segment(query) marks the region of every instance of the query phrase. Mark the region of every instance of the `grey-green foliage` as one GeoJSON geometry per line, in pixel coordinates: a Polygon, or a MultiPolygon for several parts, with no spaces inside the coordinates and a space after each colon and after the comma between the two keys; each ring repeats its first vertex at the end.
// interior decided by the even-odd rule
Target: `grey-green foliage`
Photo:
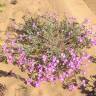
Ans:
{"type": "Polygon", "coordinates": [[[63,36],[63,38],[65,46],[69,46],[73,48],[78,51],[83,48],[86,47],[88,47],[90,44],[90,38],[89,40],[87,36],[86,38],[86,34],[85,31],[86,31],[85,27],[83,28],[81,27],[82,25],[75,21],[70,24],[67,19],[66,19],[62,21],[59,30],[60,28],[60,32],[62,32],[63,36]],[[78,37],[84,37],[84,39],[82,43],[78,42],[78,37]]]}
{"type": "Polygon", "coordinates": [[[35,18],[31,17],[26,19],[25,17],[24,19],[25,23],[23,24],[21,29],[16,31],[18,35],[16,39],[18,42],[19,43],[22,45],[28,56],[38,55],[46,53],[50,55],[55,54],[55,55],[59,55],[60,53],[65,51],[69,49],[66,48],[70,48],[68,47],[75,49],[78,53],[82,48],[87,47],[90,45],[90,41],[86,36],[85,32],[85,28],[82,28],[80,24],[75,21],[71,23],[66,19],[63,20],[59,22],[54,18],[46,16],[39,16],[35,18]],[[78,40],[78,37],[84,37],[83,43],[82,41],[81,44],[78,40]]]}
{"type": "Polygon", "coordinates": [[[31,18],[26,21],[25,20],[25,25],[23,27],[23,32],[25,33],[22,33],[28,36],[25,36],[30,38],[29,42],[28,40],[27,42],[28,38],[27,37],[27,41],[26,39],[23,44],[24,44],[24,47],[27,51],[28,54],[30,52],[38,54],[41,53],[46,52],[50,54],[55,53],[59,53],[60,49],[58,48],[59,42],[60,38],[61,39],[57,31],[59,27],[58,24],[58,22],[50,18],[42,17],[43,18],[39,17],[41,18],[34,18],[36,19],[31,18]]]}

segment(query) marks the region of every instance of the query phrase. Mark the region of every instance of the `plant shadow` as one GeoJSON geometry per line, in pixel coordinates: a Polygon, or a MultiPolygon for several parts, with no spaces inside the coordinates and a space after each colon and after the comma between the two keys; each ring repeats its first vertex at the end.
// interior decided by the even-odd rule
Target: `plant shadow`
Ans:
{"type": "Polygon", "coordinates": [[[7,72],[2,70],[0,70],[0,77],[13,77],[17,79],[19,79],[24,82],[25,82],[25,78],[21,77],[20,75],[16,74],[11,71],[7,72]]]}

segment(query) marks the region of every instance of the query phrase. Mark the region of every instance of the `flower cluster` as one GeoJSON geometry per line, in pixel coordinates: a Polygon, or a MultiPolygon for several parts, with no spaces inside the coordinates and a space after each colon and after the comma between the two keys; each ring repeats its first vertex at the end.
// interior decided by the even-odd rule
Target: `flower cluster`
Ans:
{"type": "Polygon", "coordinates": [[[39,83],[43,81],[54,82],[57,80],[61,80],[59,81],[64,82],[66,78],[68,78],[75,75],[75,74],[79,72],[79,74],[82,70],[80,69],[83,64],[84,60],[88,58],[89,57],[85,55],[81,57],[77,56],[77,55],[73,49],[70,49],[69,52],[70,58],[67,57],[67,54],[63,53],[58,57],[54,55],[52,57],[48,57],[48,55],[42,55],[39,57],[28,58],[26,55],[26,53],[22,50],[20,50],[20,52],[16,50],[18,53],[18,59],[15,55],[13,51],[13,53],[9,53],[11,52],[6,50],[10,50],[10,47],[9,49],[5,47],[5,44],[3,47],[3,51],[6,52],[7,62],[10,64],[17,64],[18,66],[21,70],[24,69],[24,72],[26,70],[29,76],[29,78],[27,80],[27,84],[29,84],[35,86],[36,86],[38,82],[39,83]]]}
{"type": "MultiPolygon", "coordinates": [[[[45,81],[50,82],[54,82],[58,80],[59,80],[71,90],[76,88],[75,87],[79,84],[77,84],[76,79],[74,82],[73,78],[77,79],[76,78],[77,74],[81,74],[83,72],[82,68],[85,64],[84,62],[89,59],[90,55],[87,55],[82,49],[91,47],[92,44],[96,45],[96,41],[92,39],[91,39],[90,35],[93,35],[92,30],[88,30],[85,23],[83,22],[81,25],[78,23],[73,19],[70,21],[66,20],[59,22],[53,19],[47,18],[49,19],[39,17],[39,19],[37,18],[33,19],[33,18],[26,20],[25,19],[25,23],[20,30],[15,30],[17,34],[15,38],[7,38],[6,43],[3,44],[2,48],[8,64],[13,64],[18,66],[21,70],[22,71],[26,71],[29,77],[30,78],[25,79],[26,84],[37,87],[39,86],[41,82],[45,81]]],[[[85,82],[84,80],[83,83],[85,82]]]]}

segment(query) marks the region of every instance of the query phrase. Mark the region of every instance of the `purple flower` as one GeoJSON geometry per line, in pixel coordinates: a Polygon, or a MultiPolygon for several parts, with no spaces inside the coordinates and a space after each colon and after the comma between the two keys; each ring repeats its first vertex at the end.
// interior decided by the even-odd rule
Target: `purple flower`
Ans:
{"type": "Polygon", "coordinates": [[[52,58],[52,62],[55,63],[57,60],[56,56],[53,56],[52,58]]]}
{"type": "Polygon", "coordinates": [[[8,50],[7,48],[7,44],[5,42],[2,46],[4,53],[8,50]]]}
{"type": "Polygon", "coordinates": [[[86,87],[86,80],[82,80],[81,85],[84,85],[82,86],[86,87]]]}
{"type": "Polygon", "coordinates": [[[33,79],[30,78],[26,79],[26,83],[27,85],[31,85],[32,84],[32,80],[33,79]]]}
{"type": "Polygon", "coordinates": [[[23,35],[19,35],[19,40],[23,40],[23,35]]]}
{"type": "Polygon", "coordinates": [[[46,62],[48,57],[46,56],[48,55],[44,55],[43,54],[42,59],[44,63],[46,62]]]}
{"type": "Polygon", "coordinates": [[[83,22],[83,24],[87,24],[91,23],[90,19],[85,19],[83,22]]]}
{"type": "Polygon", "coordinates": [[[8,64],[13,64],[14,60],[14,56],[13,58],[12,54],[7,54],[7,60],[8,64]]]}
{"type": "Polygon", "coordinates": [[[61,59],[63,62],[66,58],[66,55],[63,53],[61,53],[61,59]]]}
{"type": "Polygon", "coordinates": [[[62,83],[63,82],[65,78],[65,77],[62,73],[62,76],[60,73],[59,79],[62,83]]]}
{"type": "Polygon", "coordinates": [[[19,57],[18,62],[19,65],[26,64],[27,62],[27,60],[26,55],[24,51],[23,50],[19,57]]]}
{"type": "Polygon", "coordinates": [[[69,76],[71,74],[72,76],[73,71],[74,73],[73,69],[69,69],[68,72],[69,76]]]}
{"type": "Polygon", "coordinates": [[[38,81],[37,80],[34,84],[35,87],[40,87],[40,82],[38,81]]]}
{"type": "Polygon", "coordinates": [[[35,28],[37,27],[35,22],[33,22],[32,27],[35,28]]]}
{"type": "Polygon", "coordinates": [[[28,70],[31,74],[33,72],[34,68],[33,66],[29,67],[28,66],[28,70]]]}
{"type": "Polygon", "coordinates": [[[84,70],[82,70],[81,73],[82,75],[86,75],[86,71],[84,70]]]}
{"type": "Polygon", "coordinates": [[[74,69],[75,67],[75,66],[74,62],[70,61],[68,65],[69,65],[69,67],[74,69]]]}
{"type": "Polygon", "coordinates": [[[73,84],[69,84],[68,89],[71,91],[76,89],[76,86],[73,84]]]}
{"type": "Polygon", "coordinates": [[[49,79],[51,82],[54,82],[54,76],[52,74],[49,79]]]}
{"type": "Polygon", "coordinates": [[[78,40],[81,44],[83,42],[84,38],[82,37],[78,37],[78,40]]]}
{"type": "Polygon", "coordinates": [[[86,33],[87,36],[93,33],[92,30],[87,29],[86,31],[85,29],[86,33]]]}
{"type": "Polygon", "coordinates": [[[13,40],[11,43],[12,46],[16,46],[16,40],[13,40]]]}

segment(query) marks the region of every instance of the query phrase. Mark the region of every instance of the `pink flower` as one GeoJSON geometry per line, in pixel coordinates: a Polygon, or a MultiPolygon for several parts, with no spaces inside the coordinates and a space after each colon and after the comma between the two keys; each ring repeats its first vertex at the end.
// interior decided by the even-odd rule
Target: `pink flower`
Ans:
{"type": "Polygon", "coordinates": [[[64,80],[63,74],[62,76],[60,73],[59,79],[62,83],[64,80]]]}
{"type": "Polygon", "coordinates": [[[87,36],[93,33],[92,30],[88,29],[84,31],[86,31],[86,34],[87,36]]]}
{"type": "Polygon", "coordinates": [[[78,40],[81,44],[83,42],[84,38],[82,37],[78,37],[78,40]]]}
{"type": "Polygon", "coordinates": [[[85,88],[87,84],[86,80],[82,80],[81,85],[83,85],[85,88]]]}
{"type": "Polygon", "coordinates": [[[36,87],[40,87],[40,82],[36,81],[34,85],[36,87]]]}
{"type": "Polygon", "coordinates": [[[11,54],[7,54],[7,60],[8,64],[13,64],[14,60],[14,58],[11,54]]]}
{"type": "Polygon", "coordinates": [[[61,53],[61,58],[64,59],[66,58],[66,55],[63,53],[61,53]]]}
{"type": "Polygon", "coordinates": [[[90,19],[85,19],[83,22],[83,24],[87,24],[91,23],[90,19]]]}
{"type": "Polygon", "coordinates": [[[33,22],[32,27],[35,28],[37,27],[35,22],[33,22]]]}
{"type": "Polygon", "coordinates": [[[52,83],[54,80],[54,76],[51,75],[49,79],[52,83]]]}
{"type": "Polygon", "coordinates": [[[81,73],[82,75],[86,75],[86,71],[82,70],[81,73]]]}
{"type": "Polygon", "coordinates": [[[35,67],[28,67],[28,70],[31,74],[33,72],[34,68],[35,67]]]}
{"type": "Polygon", "coordinates": [[[7,44],[5,42],[2,46],[4,53],[8,51],[7,46],[7,44]]]}
{"type": "Polygon", "coordinates": [[[26,81],[27,85],[31,85],[32,84],[32,80],[33,79],[30,78],[26,79],[26,81]]]}
{"type": "Polygon", "coordinates": [[[43,54],[42,59],[44,63],[46,62],[48,57],[46,56],[48,55],[44,55],[43,54]]]}
{"type": "Polygon", "coordinates": [[[11,43],[12,46],[16,46],[16,40],[13,40],[11,43]]]}
{"type": "Polygon", "coordinates": [[[69,90],[71,91],[76,89],[76,86],[74,84],[70,84],[68,87],[69,90]]]}
{"type": "Polygon", "coordinates": [[[57,60],[56,56],[53,56],[52,58],[52,62],[55,63],[57,60]]]}
{"type": "Polygon", "coordinates": [[[70,61],[68,65],[69,65],[69,67],[74,69],[75,67],[75,66],[74,62],[70,61]]]}
{"type": "Polygon", "coordinates": [[[70,74],[71,76],[74,71],[71,69],[69,69],[68,72],[69,76],[70,74]]]}
{"type": "Polygon", "coordinates": [[[19,57],[18,62],[19,65],[25,64],[27,60],[25,52],[22,51],[22,52],[19,57]]]}

